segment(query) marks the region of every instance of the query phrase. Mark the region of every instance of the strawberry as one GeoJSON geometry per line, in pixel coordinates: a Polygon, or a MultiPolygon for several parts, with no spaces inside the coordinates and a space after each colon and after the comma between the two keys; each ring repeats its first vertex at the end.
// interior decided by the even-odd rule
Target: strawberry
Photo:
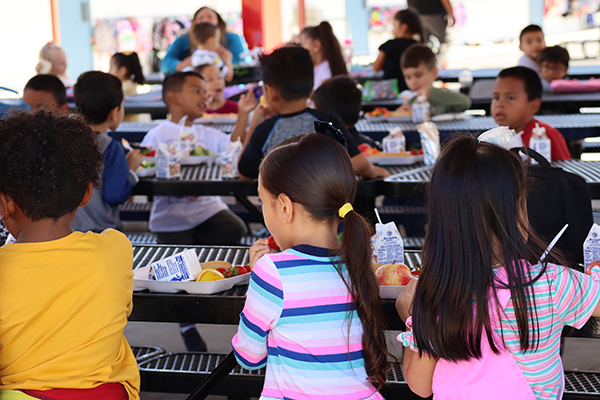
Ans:
{"type": "Polygon", "coordinates": [[[276,240],[272,237],[274,236],[270,236],[268,240],[268,244],[271,248],[275,250],[279,250],[279,247],[275,241],[276,240]]]}

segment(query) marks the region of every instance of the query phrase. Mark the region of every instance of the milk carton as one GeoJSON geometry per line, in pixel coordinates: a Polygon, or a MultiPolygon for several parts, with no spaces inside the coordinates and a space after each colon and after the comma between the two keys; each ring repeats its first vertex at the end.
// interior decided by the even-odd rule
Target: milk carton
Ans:
{"type": "Polygon", "coordinates": [[[584,259],[584,263],[586,270],[590,264],[596,261],[600,261],[600,227],[598,224],[594,223],[583,245],[584,259]]]}
{"type": "Polygon", "coordinates": [[[389,130],[389,134],[383,139],[383,152],[386,153],[395,153],[393,154],[401,153],[405,151],[406,140],[401,128],[397,127],[389,130]]]}
{"type": "Polygon", "coordinates": [[[229,143],[225,152],[221,153],[219,158],[220,162],[223,167],[222,176],[226,178],[234,178],[238,176],[238,160],[243,148],[243,144],[241,142],[239,137],[237,141],[229,143]]]}
{"type": "Polygon", "coordinates": [[[185,121],[187,120],[187,116],[184,116],[179,123],[179,134],[180,138],[179,145],[179,149],[180,157],[187,157],[191,155],[196,146],[196,141],[195,136],[191,128],[185,128],[185,121]]]}
{"type": "Polygon", "coordinates": [[[202,270],[196,253],[193,249],[189,249],[166,258],[155,262],[150,265],[149,279],[163,281],[190,281],[195,279],[202,270]]]}
{"type": "Polygon", "coordinates": [[[550,139],[546,136],[546,130],[543,126],[541,127],[537,122],[536,125],[532,130],[532,134],[529,144],[530,148],[534,150],[544,157],[549,161],[551,161],[551,143],[550,139]]]}
{"type": "Polygon", "coordinates": [[[381,264],[404,263],[404,252],[403,241],[397,228],[395,223],[391,222],[386,224],[377,223],[376,226],[377,237],[376,244],[376,248],[377,262],[381,264]]]}
{"type": "Polygon", "coordinates": [[[174,143],[159,143],[156,152],[156,177],[162,179],[169,179],[176,178],[181,176],[181,166],[180,159],[181,159],[179,151],[174,143]]]}
{"type": "Polygon", "coordinates": [[[422,123],[428,121],[430,118],[430,104],[427,100],[424,92],[418,96],[416,101],[412,104],[412,123],[422,123]]]}

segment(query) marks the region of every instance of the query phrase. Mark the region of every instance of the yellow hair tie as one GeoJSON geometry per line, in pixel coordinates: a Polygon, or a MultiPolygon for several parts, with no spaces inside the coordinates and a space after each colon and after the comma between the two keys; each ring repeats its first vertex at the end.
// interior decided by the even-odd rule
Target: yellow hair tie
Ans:
{"type": "Polygon", "coordinates": [[[348,203],[345,203],[339,210],[339,215],[341,218],[345,218],[346,214],[351,211],[353,210],[352,204],[348,203]]]}

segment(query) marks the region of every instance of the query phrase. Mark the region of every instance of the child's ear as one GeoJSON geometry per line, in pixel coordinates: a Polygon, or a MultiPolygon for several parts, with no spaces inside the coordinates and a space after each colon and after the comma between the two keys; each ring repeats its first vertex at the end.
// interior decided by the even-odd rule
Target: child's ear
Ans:
{"type": "Polygon", "coordinates": [[[288,195],[283,193],[278,196],[277,201],[277,208],[279,209],[281,217],[284,223],[289,223],[293,220],[294,214],[293,202],[291,200],[288,195]]]}
{"type": "Polygon", "coordinates": [[[0,192],[0,219],[4,220],[10,218],[16,211],[16,204],[13,198],[4,192],[0,192]]]}
{"type": "Polygon", "coordinates": [[[65,114],[68,114],[69,110],[69,105],[70,104],[66,103],[59,107],[59,111],[65,114]]]}
{"type": "Polygon", "coordinates": [[[167,91],[167,96],[168,104],[171,105],[180,105],[180,103],[177,95],[178,93],[174,91],[169,91],[168,93],[167,91]]]}
{"type": "Polygon", "coordinates": [[[265,84],[265,90],[266,88],[265,94],[267,98],[271,101],[276,100],[274,101],[278,101],[282,98],[279,92],[275,87],[271,86],[272,85],[265,84]]]}
{"type": "Polygon", "coordinates": [[[118,107],[113,108],[109,113],[107,120],[112,121],[116,121],[117,119],[117,115],[119,111],[120,106],[116,106],[118,107]]]}
{"type": "Polygon", "coordinates": [[[435,79],[437,79],[439,75],[439,71],[436,65],[432,70],[432,74],[434,75],[435,79]]]}
{"type": "Polygon", "coordinates": [[[541,98],[537,98],[529,102],[530,111],[531,115],[534,115],[540,110],[542,101],[541,102],[541,98]]]}
{"type": "Polygon", "coordinates": [[[85,192],[83,197],[78,207],[83,207],[87,205],[91,200],[93,193],[93,185],[91,182],[87,184],[85,192]]]}

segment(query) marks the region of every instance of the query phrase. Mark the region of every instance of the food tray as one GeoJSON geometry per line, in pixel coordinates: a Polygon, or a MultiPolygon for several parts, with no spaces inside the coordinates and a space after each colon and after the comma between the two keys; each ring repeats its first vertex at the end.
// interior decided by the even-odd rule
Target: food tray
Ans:
{"type": "Polygon", "coordinates": [[[423,154],[416,155],[396,156],[373,156],[367,158],[371,163],[379,165],[411,165],[423,161],[423,154]]]}
{"type": "Polygon", "coordinates": [[[380,296],[383,299],[396,299],[406,286],[379,286],[380,296]]]}
{"type": "Polygon", "coordinates": [[[184,166],[198,165],[203,163],[210,164],[215,162],[219,157],[218,155],[210,155],[206,156],[194,156],[182,157],[181,160],[181,165],[184,166]]]}
{"type": "Polygon", "coordinates": [[[202,117],[194,119],[194,123],[199,124],[219,124],[236,123],[238,117],[237,115],[221,114],[211,114],[215,116],[209,117],[202,117]]]}
{"type": "Polygon", "coordinates": [[[410,115],[393,115],[391,116],[369,116],[365,117],[366,121],[374,123],[383,122],[412,122],[412,116],[410,115]]]}
{"type": "Polygon", "coordinates": [[[249,273],[216,281],[200,282],[182,282],[156,281],[147,279],[150,267],[144,267],[134,270],[134,291],[148,290],[152,292],[163,293],[174,293],[185,292],[189,294],[199,294],[204,295],[213,294],[230,289],[234,286],[248,283],[251,274],[249,273]]]}
{"type": "Polygon", "coordinates": [[[431,117],[431,121],[434,122],[441,122],[450,121],[461,120],[473,117],[464,113],[448,113],[446,114],[441,114],[431,117]]]}
{"type": "Polygon", "coordinates": [[[142,168],[140,167],[135,171],[136,175],[140,178],[144,178],[151,177],[156,175],[156,167],[142,168]]]}

